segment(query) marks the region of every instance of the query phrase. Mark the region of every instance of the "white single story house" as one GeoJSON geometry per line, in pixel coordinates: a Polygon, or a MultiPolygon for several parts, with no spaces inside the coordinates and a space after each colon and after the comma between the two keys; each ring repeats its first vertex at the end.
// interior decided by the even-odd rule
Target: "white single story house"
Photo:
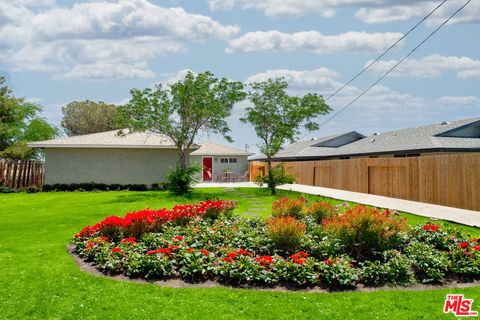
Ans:
{"type": "MultiPolygon", "coordinates": [[[[30,147],[43,149],[45,156],[45,184],[99,183],[108,184],[144,184],[148,186],[166,181],[167,173],[174,168],[178,162],[178,155],[175,144],[167,137],[151,133],[135,133],[123,135],[118,135],[118,130],[105,132],[54,139],[29,143],[30,147]]],[[[204,181],[213,181],[227,171],[242,176],[248,169],[248,163],[247,158],[250,154],[244,150],[207,142],[204,144],[192,146],[192,152],[189,161],[193,163],[203,164],[204,168],[202,176],[204,181]]]]}
{"type": "Polygon", "coordinates": [[[190,163],[202,165],[204,169],[201,180],[206,181],[225,181],[242,179],[247,181],[249,179],[248,174],[249,167],[248,158],[252,154],[242,149],[235,148],[210,142],[203,142],[198,149],[190,153],[190,163]]]}

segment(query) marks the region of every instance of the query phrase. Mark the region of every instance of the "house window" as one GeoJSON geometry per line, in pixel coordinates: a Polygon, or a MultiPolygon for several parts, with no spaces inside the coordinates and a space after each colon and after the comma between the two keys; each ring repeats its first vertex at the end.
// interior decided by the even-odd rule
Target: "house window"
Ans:
{"type": "Polygon", "coordinates": [[[220,163],[228,163],[229,161],[229,159],[227,158],[221,158],[220,161],[220,163]]]}
{"type": "Polygon", "coordinates": [[[229,163],[237,163],[237,158],[229,158],[229,163]]]}

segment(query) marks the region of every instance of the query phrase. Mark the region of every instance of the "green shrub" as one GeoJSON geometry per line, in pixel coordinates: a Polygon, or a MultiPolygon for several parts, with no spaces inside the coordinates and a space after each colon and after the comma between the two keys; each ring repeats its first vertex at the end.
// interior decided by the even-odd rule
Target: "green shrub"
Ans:
{"type": "Polygon", "coordinates": [[[431,283],[442,282],[449,267],[449,260],[446,253],[436,249],[432,246],[424,243],[412,242],[406,249],[406,253],[412,263],[412,267],[415,273],[416,278],[423,283],[431,283]]]}
{"type": "Polygon", "coordinates": [[[341,215],[338,214],[329,219],[324,220],[323,225],[326,231],[330,233],[332,237],[340,240],[343,246],[345,253],[349,254],[358,261],[373,257],[386,250],[394,248],[400,244],[401,240],[401,232],[408,230],[408,225],[406,220],[389,214],[376,208],[367,207],[362,205],[357,205],[350,209],[341,215]]]}
{"type": "Polygon", "coordinates": [[[474,239],[472,240],[464,241],[454,247],[451,252],[451,271],[453,272],[462,278],[468,279],[468,280],[480,278],[480,239],[474,239]]]}
{"type": "Polygon", "coordinates": [[[144,191],[149,190],[145,184],[128,184],[124,185],[116,184],[106,184],[90,182],[88,183],[83,183],[61,184],[48,184],[43,186],[42,191],[46,192],[65,191],[73,192],[74,191],[116,191],[121,190],[140,191],[144,191]]]}
{"type": "Polygon", "coordinates": [[[455,245],[455,236],[444,230],[438,226],[430,222],[424,225],[418,225],[413,228],[408,234],[409,238],[413,241],[424,243],[434,246],[436,249],[444,251],[449,250],[455,245]]]}
{"type": "Polygon", "coordinates": [[[303,211],[306,204],[306,198],[301,197],[294,199],[289,199],[288,197],[284,197],[280,199],[273,202],[272,207],[272,214],[274,217],[287,216],[293,217],[299,219],[303,217],[303,211]]]}
{"type": "Polygon", "coordinates": [[[191,193],[194,184],[198,182],[198,178],[195,176],[201,171],[201,167],[197,166],[190,166],[183,170],[178,164],[175,170],[170,171],[167,176],[167,190],[168,190],[175,195],[185,195],[191,193]]]}
{"type": "Polygon", "coordinates": [[[15,190],[9,187],[0,186],[0,193],[14,193],[15,191],[15,190]]]}
{"type": "Polygon", "coordinates": [[[330,204],[326,202],[323,202],[319,201],[306,206],[303,209],[303,214],[307,216],[311,216],[317,223],[321,223],[326,219],[333,217],[336,211],[334,207],[330,204]]]}
{"type": "Polygon", "coordinates": [[[319,275],[315,267],[315,260],[300,252],[289,257],[289,259],[279,261],[276,266],[278,274],[280,275],[281,279],[289,283],[295,284],[299,286],[309,286],[318,284],[319,275]]]}
{"type": "Polygon", "coordinates": [[[271,190],[272,194],[276,194],[276,187],[279,185],[292,183],[296,182],[294,176],[287,174],[283,166],[279,165],[272,168],[269,174],[263,176],[259,176],[255,177],[255,182],[261,186],[266,185],[271,190]]]}
{"type": "Polygon", "coordinates": [[[414,276],[411,270],[411,262],[409,258],[401,254],[397,251],[393,250],[385,253],[385,257],[386,261],[382,261],[378,260],[374,261],[365,261],[362,263],[361,278],[366,285],[372,286],[395,285],[406,285],[412,283],[414,280],[414,276]]]}
{"type": "Polygon", "coordinates": [[[277,248],[286,252],[292,250],[301,240],[305,233],[305,224],[292,217],[288,216],[282,217],[272,217],[267,220],[266,225],[266,233],[269,238],[273,241],[277,248]]]}
{"type": "Polygon", "coordinates": [[[330,257],[322,263],[321,261],[319,264],[319,269],[320,279],[324,284],[333,289],[343,289],[355,287],[356,283],[358,280],[358,273],[357,269],[353,268],[352,264],[351,259],[347,257],[334,259],[330,257]]]}

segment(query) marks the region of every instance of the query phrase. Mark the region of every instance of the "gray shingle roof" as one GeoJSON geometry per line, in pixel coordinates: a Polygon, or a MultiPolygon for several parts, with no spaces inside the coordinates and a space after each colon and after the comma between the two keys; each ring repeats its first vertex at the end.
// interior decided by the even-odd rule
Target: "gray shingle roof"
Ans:
{"type": "Polygon", "coordinates": [[[200,148],[192,152],[190,155],[195,156],[213,156],[217,155],[248,156],[252,154],[242,149],[222,145],[207,141],[209,142],[200,143],[200,148]]]}
{"type": "MultiPolygon", "coordinates": [[[[159,148],[176,149],[175,145],[172,140],[165,136],[152,133],[135,133],[120,135],[118,135],[119,130],[113,130],[111,131],[75,136],[42,141],[34,142],[27,144],[31,147],[48,148],[159,148]]],[[[128,129],[123,129],[123,133],[128,133],[128,129]]]]}
{"type": "Polygon", "coordinates": [[[341,138],[344,134],[297,142],[286,146],[276,155],[276,159],[326,158],[374,154],[388,154],[401,152],[408,153],[435,151],[471,150],[480,151],[480,137],[475,138],[471,137],[455,137],[437,136],[440,134],[458,128],[469,125],[480,125],[480,117],[449,122],[442,124],[433,124],[425,126],[404,129],[370,135],[353,142],[337,147],[322,147],[316,146],[322,141],[326,141],[332,139],[341,138]]]}

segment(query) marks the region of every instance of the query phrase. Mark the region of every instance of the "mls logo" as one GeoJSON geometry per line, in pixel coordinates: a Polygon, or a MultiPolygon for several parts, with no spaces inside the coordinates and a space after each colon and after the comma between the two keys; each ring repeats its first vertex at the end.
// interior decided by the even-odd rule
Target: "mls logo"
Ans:
{"type": "Polygon", "coordinates": [[[471,310],[474,300],[472,299],[465,299],[463,294],[448,294],[445,301],[444,308],[444,313],[449,314],[447,313],[452,313],[456,316],[463,317],[473,317],[478,316],[478,312],[471,310]]]}

